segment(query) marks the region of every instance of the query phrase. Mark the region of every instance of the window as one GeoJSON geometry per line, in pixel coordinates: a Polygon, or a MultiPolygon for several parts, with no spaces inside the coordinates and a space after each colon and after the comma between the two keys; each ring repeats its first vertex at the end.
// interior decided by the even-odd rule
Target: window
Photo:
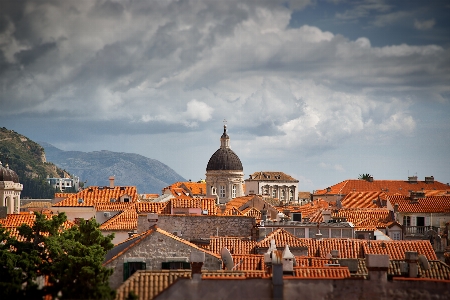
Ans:
{"type": "Polygon", "coordinates": [[[393,231],[392,234],[392,239],[395,240],[401,240],[401,232],[399,231],[393,231]]]}
{"type": "Polygon", "coordinates": [[[236,198],[236,189],[237,191],[236,185],[233,185],[232,188],[232,198],[236,198]]]}
{"type": "Polygon", "coordinates": [[[215,195],[216,195],[217,192],[215,187],[211,187],[212,194],[215,195]]]}
{"type": "Polygon", "coordinates": [[[285,191],[283,190],[282,189],[281,194],[280,200],[284,200],[285,198],[285,191]]]}
{"type": "Polygon", "coordinates": [[[173,261],[169,262],[162,262],[162,265],[161,269],[166,270],[166,269],[169,270],[186,269],[190,269],[190,264],[189,262],[181,261],[173,261]]]}
{"type": "Polygon", "coordinates": [[[145,270],[146,268],[146,263],[141,261],[128,261],[130,262],[125,262],[123,268],[123,281],[124,281],[137,271],[140,270],[145,270]]]}
{"type": "Polygon", "coordinates": [[[411,217],[409,216],[404,216],[403,219],[403,224],[401,225],[406,226],[411,226],[411,217]]]}
{"type": "Polygon", "coordinates": [[[293,198],[294,194],[294,191],[292,190],[290,190],[289,195],[289,200],[292,201],[293,201],[294,197],[293,198]]]}
{"type": "Polygon", "coordinates": [[[220,197],[223,198],[226,196],[225,190],[225,186],[221,185],[220,188],[220,197]]]}
{"type": "Polygon", "coordinates": [[[276,198],[276,190],[277,189],[273,188],[272,193],[272,198],[276,198]]]}

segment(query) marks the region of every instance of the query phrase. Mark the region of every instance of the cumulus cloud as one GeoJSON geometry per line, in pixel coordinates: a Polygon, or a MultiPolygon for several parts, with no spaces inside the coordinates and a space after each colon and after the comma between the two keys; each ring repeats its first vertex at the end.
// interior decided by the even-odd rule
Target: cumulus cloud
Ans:
{"type": "Polygon", "coordinates": [[[414,23],[414,27],[419,30],[428,30],[433,28],[436,23],[434,19],[427,20],[421,21],[415,19],[414,23]]]}
{"type": "MultiPolygon", "coordinates": [[[[437,45],[412,46],[405,44],[375,47],[367,36],[351,39],[307,24],[297,28],[288,27],[293,11],[309,6],[311,1],[268,1],[244,2],[236,0],[224,3],[213,0],[197,1],[49,1],[24,1],[14,8],[7,7],[0,13],[5,23],[0,32],[0,83],[2,87],[0,116],[31,114],[66,118],[84,124],[88,121],[118,121],[122,124],[151,123],[155,131],[204,130],[199,124],[226,119],[241,130],[249,143],[262,143],[266,151],[317,147],[323,149],[336,147],[339,143],[368,135],[393,136],[404,133],[412,134],[417,127],[410,99],[418,91],[424,95],[445,95],[449,93],[449,50],[437,45]]],[[[363,1],[337,18],[352,20],[376,12],[384,15],[379,24],[386,24],[403,15],[389,15],[391,6],[382,1],[363,1]]],[[[433,27],[426,22],[416,22],[420,28],[433,27]]]]}

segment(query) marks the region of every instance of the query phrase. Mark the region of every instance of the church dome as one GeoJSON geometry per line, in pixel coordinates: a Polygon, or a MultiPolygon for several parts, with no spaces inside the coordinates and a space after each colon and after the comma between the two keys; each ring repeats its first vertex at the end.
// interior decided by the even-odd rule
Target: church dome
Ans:
{"type": "Polygon", "coordinates": [[[226,125],[224,125],[224,131],[221,137],[221,146],[211,157],[207,165],[206,171],[221,170],[230,170],[243,171],[243,167],[241,162],[239,158],[234,151],[230,149],[229,144],[229,137],[226,130],[227,130],[226,125]]]}
{"type": "Polygon", "coordinates": [[[4,168],[0,161],[0,181],[12,181],[15,183],[19,183],[19,179],[17,174],[13,170],[9,169],[8,165],[5,167],[4,168]]]}
{"type": "Polygon", "coordinates": [[[243,171],[243,167],[241,162],[239,158],[235,153],[235,152],[228,148],[220,148],[212,155],[207,165],[206,171],[215,170],[234,170],[243,171]]]}

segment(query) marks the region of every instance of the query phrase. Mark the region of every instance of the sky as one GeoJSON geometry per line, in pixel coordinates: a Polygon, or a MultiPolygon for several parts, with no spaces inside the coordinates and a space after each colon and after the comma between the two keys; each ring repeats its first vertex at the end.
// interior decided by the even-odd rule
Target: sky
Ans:
{"type": "Polygon", "coordinates": [[[245,177],[257,171],[281,171],[298,179],[300,191],[315,191],[369,172],[376,180],[405,180],[417,174],[419,181],[430,175],[440,182],[450,182],[450,6],[449,1],[317,0],[262,0],[258,1],[216,0],[125,0],[121,1],[69,0],[10,1],[2,0],[0,4],[0,125],[24,135],[35,141],[47,142],[63,150],[94,151],[105,150],[136,153],[161,161],[185,178],[195,181],[204,179],[209,158],[219,147],[224,121],[227,125],[231,148],[242,160],[245,177]]]}

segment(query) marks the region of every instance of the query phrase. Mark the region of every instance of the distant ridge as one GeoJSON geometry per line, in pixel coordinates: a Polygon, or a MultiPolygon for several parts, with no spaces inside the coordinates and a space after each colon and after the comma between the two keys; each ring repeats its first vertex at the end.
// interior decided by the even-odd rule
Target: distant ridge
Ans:
{"type": "Polygon", "coordinates": [[[162,188],[179,181],[187,181],[169,167],[157,160],[148,158],[138,154],[107,151],[106,150],[90,152],[74,151],[63,151],[46,142],[38,142],[45,150],[47,160],[52,162],[59,167],[80,178],[81,181],[87,181],[86,186],[105,186],[109,185],[108,177],[114,175],[115,177],[115,184],[122,186],[136,186],[138,193],[161,193],[162,188]]]}

